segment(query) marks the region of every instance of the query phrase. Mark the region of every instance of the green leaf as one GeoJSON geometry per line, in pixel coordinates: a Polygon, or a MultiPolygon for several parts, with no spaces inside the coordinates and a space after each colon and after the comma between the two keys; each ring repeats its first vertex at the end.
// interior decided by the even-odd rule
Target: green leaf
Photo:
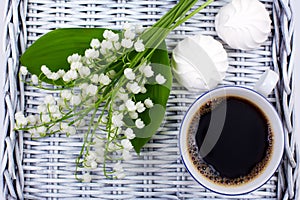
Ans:
{"type": "MultiPolygon", "coordinates": [[[[64,29],[57,29],[46,34],[33,43],[20,58],[21,64],[27,67],[29,72],[38,76],[42,81],[56,85],[61,85],[65,84],[62,80],[54,81],[47,79],[41,72],[41,66],[46,65],[51,71],[55,72],[63,68],[66,72],[69,68],[69,65],[67,61],[67,57],[75,52],[83,56],[85,49],[89,48],[89,45],[92,38],[98,38],[100,41],[104,39],[102,35],[106,29],[98,28],[66,28],[64,29]]],[[[140,114],[141,119],[145,122],[146,126],[140,130],[135,130],[137,137],[131,141],[136,152],[139,153],[141,149],[151,138],[157,131],[161,124],[164,118],[167,101],[170,93],[172,82],[172,76],[167,48],[165,43],[162,43],[154,52],[150,58],[155,74],[161,73],[167,80],[163,85],[156,84],[154,78],[150,82],[146,87],[147,89],[147,93],[141,94],[135,96],[136,101],[143,101],[149,97],[155,105],[154,107],[145,111],[144,113],[140,114]]]]}
{"type": "Polygon", "coordinates": [[[166,105],[169,97],[172,84],[172,76],[168,54],[165,43],[162,43],[159,48],[155,51],[150,59],[153,67],[153,71],[157,74],[159,73],[163,75],[167,80],[165,84],[163,85],[154,84],[150,84],[146,86],[147,90],[147,94],[140,94],[136,96],[136,101],[143,101],[149,97],[153,102],[157,106],[155,106],[146,112],[144,112],[140,115],[141,119],[145,122],[146,126],[141,130],[135,129],[134,131],[136,134],[138,136],[131,141],[133,145],[136,152],[139,153],[144,145],[146,144],[157,131],[161,124],[163,120],[165,115],[166,105]]]}
{"type": "Polygon", "coordinates": [[[46,65],[52,72],[56,72],[60,69],[64,69],[66,72],[69,68],[69,64],[67,61],[67,57],[75,53],[82,55],[84,54],[85,49],[89,48],[89,45],[92,38],[97,38],[103,41],[103,32],[107,29],[97,28],[64,28],[62,29],[57,29],[46,34],[41,37],[30,46],[21,57],[20,60],[22,65],[27,67],[29,72],[36,75],[43,81],[51,84],[58,85],[62,85],[64,84],[62,80],[55,81],[47,79],[41,72],[41,66],[46,65]]]}

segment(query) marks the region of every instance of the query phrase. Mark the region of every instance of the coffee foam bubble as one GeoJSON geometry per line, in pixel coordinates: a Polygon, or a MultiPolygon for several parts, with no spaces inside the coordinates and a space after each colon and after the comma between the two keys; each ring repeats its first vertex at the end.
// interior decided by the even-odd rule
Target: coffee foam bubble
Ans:
{"type": "Polygon", "coordinates": [[[190,161],[192,162],[194,166],[201,175],[205,177],[209,180],[217,184],[228,186],[232,186],[232,187],[244,184],[250,182],[259,176],[265,169],[271,158],[273,150],[273,143],[274,138],[270,124],[268,122],[268,147],[264,159],[255,166],[253,168],[250,173],[245,176],[241,176],[236,178],[229,178],[220,176],[219,172],[215,170],[212,166],[207,163],[200,157],[199,153],[199,149],[196,143],[195,137],[198,129],[198,124],[200,119],[203,114],[210,112],[220,103],[227,98],[219,97],[221,98],[216,98],[208,102],[201,106],[199,110],[195,113],[190,123],[189,129],[188,131],[187,138],[189,157],[190,161]]]}

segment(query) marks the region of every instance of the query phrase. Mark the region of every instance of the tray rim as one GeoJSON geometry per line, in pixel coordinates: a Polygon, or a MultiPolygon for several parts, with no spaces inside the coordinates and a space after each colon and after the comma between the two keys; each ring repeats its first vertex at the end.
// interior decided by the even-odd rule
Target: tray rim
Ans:
{"type": "MultiPolygon", "coordinates": [[[[2,8],[1,14],[6,15],[0,25],[3,31],[1,35],[1,47],[6,47],[1,49],[1,58],[6,55],[5,59],[1,59],[1,69],[7,71],[13,67],[14,73],[9,74],[1,73],[5,78],[1,79],[6,82],[0,82],[0,86],[6,90],[0,95],[1,101],[0,107],[2,112],[6,116],[0,115],[1,129],[7,131],[5,137],[1,137],[1,147],[3,146],[3,152],[0,159],[7,162],[2,162],[1,179],[1,188],[0,197],[4,199],[9,197],[12,198],[22,197],[22,190],[24,186],[18,178],[22,177],[22,173],[18,167],[20,163],[10,165],[9,162],[13,161],[12,155],[16,153],[15,151],[22,151],[22,144],[16,145],[17,141],[22,143],[22,134],[17,134],[10,128],[14,120],[13,113],[18,109],[23,110],[24,100],[13,90],[17,88],[9,88],[10,79],[17,76],[15,72],[18,70],[18,53],[23,52],[25,48],[26,34],[26,17],[22,16],[22,12],[16,11],[27,11],[27,1],[21,0],[17,2],[8,0],[2,8]],[[12,143],[12,146],[7,145],[12,143]]],[[[294,114],[293,109],[294,99],[290,98],[294,93],[294,83],[291,77],[293,74],[294,55],[293,36],[294,32],[293,27],[293,8],[289,1],[274,0],[273,11],[273,17],[275,24],[275,33],[274,40],[277,40],[276,52],[278,53],[275,59],[282,73],[282,78],[280,84],[282,86],[278,92],[282,100],[277,105],[286,125],[286,130],[290,135],[294,134],[293,129],[294,114]],[[286,110],[281,108],[291,108],[287,114],[286,110]]],[[[281,189],[278,196],[290,198],[299,197],[297,188],[293,186],[300,177],[293,171],[299,168],[299,154],[298,147],[289,139],[290,146],[286,146],[286,154],[282,170],[278,171],[284,175],[282,177],[283,185],[287,185],[287,187],[277,186],[281,189]]],[[[15,87],[21,87],[18,89],[23,90],[22,86],[15,83],[15,87]]]]}

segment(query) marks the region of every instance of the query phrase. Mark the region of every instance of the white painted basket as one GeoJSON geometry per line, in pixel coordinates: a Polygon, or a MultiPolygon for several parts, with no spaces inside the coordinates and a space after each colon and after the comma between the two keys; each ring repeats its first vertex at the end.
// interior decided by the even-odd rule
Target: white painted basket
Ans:
{"type": "MultiPolygon", "coordinates": [[[[108,180],[102,176],[100,170],[96,172],[92,183],[80,183],[74,178],[75,160],[81,146],[81,134],[69,138],[59,135],[33,141],[28,133],[17,133],[13,131],[14,113],[19,110],[23,110],[28,113],[36,112],[35,107],[47,92],[39,90],[23,84],[18,81],[19,57],[25,49],[43,34],[56,28],[69,27],[101,27],[119,29],[124,21],[139,23],[143,25],[151,25],[176,3],[176,0],[60,0],[4,0],[1,4],[4,15],[0,46],[1,55],[0,82],[1,89],[0,100],[0,128],[1,132],[0,151],[1,164],[0,199],[133,199],[198,199],[205,198],[220,199],[228,197],[213,193],[198,185],[191,177],[181,162],[178,145],[178,130],[185,111],[188,107],[199,94],[193,94],[187,91],[174,82],[171,94],[168,102],[165,120],[158,132],[143,150],[140,156],[135,156],[134,160],[124,163],[128,175],[122,180],[108,180]]],[[[233,198],[242,199],[299,199],[299,151],[295,141],[294,122],[294,84],[293,80],[294,52],[293,40],[294,28],[293,9],[289,0],[262,0],[272,17],[273,21],[273,34],[260,48],[254,51],[237,51],[225,46],[229,56],[230,66],[225,79],[222,84],[227,85],[243,85],[247,87],[252,87],[265,69],[272,68],[280,74],[280,82],[274,92],[268,97],[274,104],[283,120],[286,141],[285,154],[282,164],[274,176],[261,188],[249,194],[233,198]]],[[[229,0],[220,0],[215,2],[171,33],[166,40],[170,52],[178,42],[190,34],[201,33],[214,36],[218,40],[214,27],[214,18],[218,10],[229,0]]]]}

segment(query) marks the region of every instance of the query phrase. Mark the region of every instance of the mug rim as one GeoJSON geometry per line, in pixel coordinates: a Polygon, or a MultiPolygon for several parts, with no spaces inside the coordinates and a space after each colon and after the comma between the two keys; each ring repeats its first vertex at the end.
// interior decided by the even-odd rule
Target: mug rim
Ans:
{"type": "MultiPolygon", "coordinates": [[[[198,97],[189,107],[186,111],[179,130],[179,148],[182,162],[188,172],[196,182],[205,188],[209,190],[218,194],[230,196],[235,196],[247,194],[252,192],[258,189],[271,179],[274,174],[278,169],[280,165],[282,158],[284,150],[284,142],[285,142],[283,125],[281,120],[274,106],[268,100],[265,96],[252,89],[241,86],[222,86],[205,92],[198,97]],[[274,137],[282,139],[282,141],[274,141],[273,153],[269,162],[275,162],[271,167],[271,171],[266,171],[266,168],[272,163],[268,163],[263,171],[257,178],[261,177],[262,180],[256,183],[251,187],[250,183],[255,180],[250,181],[249,183],[245,183],[249,189],[238,189],[237,192],[232,192],[220,191],[216,190],[216,187],[212,188],[210,186],[218,184],[212,184],[207,185],[201,181],[207,179],[207,178],[202,175],[198,172],[197,177],[204,177],[203,179],[195,177],[195,176],[190,168],[194,166],[191,162],[189,168],[188,164],[187,155],[182,152],[186,149],[182,148],[187,146],[182,142],[186,142],[186,140],[182,141],[183,135],[186,137],[188,133],[183,133],[184,131],[182,130],[185,122],[186,122],[188,116],[192,115],[191,118],[194,116],[195,112],[190,113],[191,109],[195,106],[195,104],[199,101],[204,97],[217,90],[221,90],[223,89],[227,90],[232,89],[245,90],[249,92],[259,96],[267,106],[272,111],[267,116],[270,121],[270,116],[273,117],[270,123],[272,125],[279,121],[278,128],[275,130],[279,132],[275,134],[274,133],[274,137]],[[276,151],[279,156],[275,158],[274,154],[276,151]],[[277,144],[281,144],[279,148],[277,144]],[[265,175],[264,177],[261,175],[265,175]]],[[[246,99],[250,99],[243,94],[237,95],[246,99]]],[[[239,186],[234,186],[231,188],[239,188],[239,186]]],[[[261,107],[262,103],[261,102],[258,106],[262,109],[261,107]]],[[[202,105],[198,105],[197,109],[198,108],[202,105]]]]}

